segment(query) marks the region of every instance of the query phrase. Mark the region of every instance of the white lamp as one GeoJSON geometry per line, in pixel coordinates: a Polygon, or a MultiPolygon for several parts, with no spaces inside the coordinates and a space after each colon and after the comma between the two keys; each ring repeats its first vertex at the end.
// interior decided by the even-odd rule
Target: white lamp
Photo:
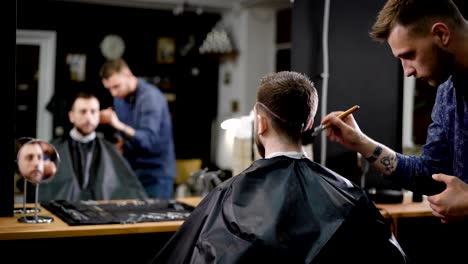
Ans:
{"type": "Polygon", "coordinates": [[[226,118],[218,127],[222,128],[218,131],[218,135],[216,161],[217,165],[226,168],[232,169],[234,176],[251,164],[252,160],[251,156],[252,150],[253,113],[251,111],[250,115],[226,118]]]}

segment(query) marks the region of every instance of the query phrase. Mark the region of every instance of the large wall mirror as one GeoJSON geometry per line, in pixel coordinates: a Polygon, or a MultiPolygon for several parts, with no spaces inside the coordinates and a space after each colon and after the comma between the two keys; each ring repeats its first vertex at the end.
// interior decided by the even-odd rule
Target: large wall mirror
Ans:
{"type": "MultiPolygon", "coordinates": [[[[15,114],[16,118],[15,127],[15,138],[17,144],[21,144],[25,137],[38,138],[48,141],[52,138],[52,115],[45,109],[53,94],[55,77],[56,34],[54,31],[34,30],[24,30],[16,29],[16,62],[15,66],[16,78],[16,87],[15,114]]],[[[25,202],[23,192],[15,187],[15,203],[25,202]]],[[[18,175],[15,175],[15,184],[19,179],[18,175]]]]}

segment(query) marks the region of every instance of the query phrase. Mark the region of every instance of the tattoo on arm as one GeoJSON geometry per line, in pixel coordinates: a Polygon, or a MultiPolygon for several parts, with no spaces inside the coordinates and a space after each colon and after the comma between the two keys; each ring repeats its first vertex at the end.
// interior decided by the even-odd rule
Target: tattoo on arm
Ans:
{"type": "Polygon", "coordinates": [[[396,156],[394,155],[387,155],[389,156],[384,156],[380,161],[381,164],[383,165],[386,172],[389,173],[393,172],[394,168],[395,170],[396,156]]]}

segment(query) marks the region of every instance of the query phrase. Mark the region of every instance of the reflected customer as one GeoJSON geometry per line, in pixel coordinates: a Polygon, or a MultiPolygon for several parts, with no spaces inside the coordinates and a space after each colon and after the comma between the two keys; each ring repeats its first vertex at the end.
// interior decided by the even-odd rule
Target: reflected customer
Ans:
{"type": "Polygon", "coordinates": [[[18,168],[21,176],[29,182],[33,184],[38,184],[43,180],[44,168],[44,154],[39,141],[33,140],[22,145],[18,152],[18,168]]]}
{"type": "Polygon", "coordinates": [[[68,115],[73,128],[69,131],[68,135],[54,139],[51,143],[55,146],[61,158],[61,162],[54,180],[44,185],[38,197],[42,201],[62,199],[69,201],[90,200],[140,199],[147,197],[143,188],[130,167],[128,163],[114,145],[95,132],[99,122],[99,116],[100,104],[98,100],[93,94],[86,92],[78,92],[71,101],[71,106],[68,115]]]}

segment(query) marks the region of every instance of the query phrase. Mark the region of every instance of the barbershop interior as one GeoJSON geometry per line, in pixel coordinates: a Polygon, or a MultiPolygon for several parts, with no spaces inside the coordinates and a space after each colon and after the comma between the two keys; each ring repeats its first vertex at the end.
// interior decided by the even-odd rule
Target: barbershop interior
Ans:
{"type": "MultiPolygon", "coordinates": [[[[257,144],[256,130],[257,88],[263,75],[274,72],[293,71],[306,74],[317,91],[318,103],[311,127],[318,127],[327,114],[360,106],[352,114],[365,134],[398,153],[410,156],[420,156],[425,142],[438,87],[405,75],[400,59],[394,57],[388,43],[377,43],[369,37],[369,32],[385,0],[337,1],[277,0],[17,0],[8,8],[15,9],[15,41],[4,54],[11,66],[7,73],[5,101],[12,102],[2,106],[10,126],[0,147],[6,166],[1,169],[0,186],[0,240],[7,248],[3,257],[19,263],[244,263],[234,244],[225,258],[206,253],[195,233],[219,222],[213,218],[191,221],[192,226],[181,227],[198,205],[209,210],[223,210],[219,216],[235,214],[234,209],[218,208],[214,201],[202,202],[220,187],[232,183],[262,157],[257,144]],[[151,171],[167,165],[173,169],[174,175],[165,177],[168,196],[153,196],[147,185],[151,171]],[[130,85],[134,79],[159,92],[155,95],[148,92],[146,105],[138,106],[138,95],[119,96],[124,81],[130,85]],[[39,147],[43,170],[39,178],[23,170],[22,155],[30,147],[39,147]],[[164,254],[177,255],[169,249],[187,248],[195,246],[184,262],[181,257],[168,262],[154,259],[164,247],[164,254]],[[72,140],[86,144],[92,138],[94,156],[84,155],[82,150],[72,150],[72,140]],[[110,77],[103,76],[105,61],[124,59],[124,65],[111,65],[110,77]],[[162,134],[163,127],[152,128],[165,114],[170,134],[162,134]],[[153,165],[150,156],[156,152],[166,160],[153,165]],[[110,109],[110,122],[104,123],[103,109],[110,109]],[[186,232],[169,243],[179,229],[186,232]],[[147,120],[135,115],[137,110],[146,115],[147,120]],[[94,105],[80,110],[79,103],[94,105]],[[146,151],[144,140],[154,145],[146,151]],[[150,101],[156,96],[162,95],[162,101],[150,101]],[[87,162],[78,166],[80,157],[87,162]],[[164,137],[153,141],[149,136],[164,137]],[[92,131],[88,134],[80,133],[87,129],[92,131]]],[[[444,224],[434,215],[425,194],[413,192],[390,180],[372,166],[367,158],[330,140],[325,131],[302,140],[304,155],[313,162],[336,173],[363,191],[377,209],[381,220],[411,263],[437,263],[437,246],[448,238],[444,224]]],[[[383,263],[384,255],[379,255],[365,244],[347,250],[345,244],[330,253],[338,255],[345,252],[355,256],[377,255],[375,261],[357,263],[383,263]]],[[[462,0],[454,0],[463,16],[468,17],[468,5],[462,0]]],[[[250,207],[245,196],[242,204],[233,202],[237,207],[250,207]]],[[[257,203],[258,213],[271,210],[257,203]]],[[[308,258],[307,263],[325,263],[308,258]]],[[[262,252],[254,259],[262,263],[262,252]]],[[[6,31],[14,37],[10,24],[6,31]]],[[[318,199],[313,204],[325,208],[318,199]]],[[[287,218],[301,217],[293,212],[287,218]]],[[[248,189],[255,186],[234,185],[248,189]]],[[[351,247],[354,237],[347,237],[351,247]]],[[[233,187],[224,191],[238,191],[233,187]]]]}

